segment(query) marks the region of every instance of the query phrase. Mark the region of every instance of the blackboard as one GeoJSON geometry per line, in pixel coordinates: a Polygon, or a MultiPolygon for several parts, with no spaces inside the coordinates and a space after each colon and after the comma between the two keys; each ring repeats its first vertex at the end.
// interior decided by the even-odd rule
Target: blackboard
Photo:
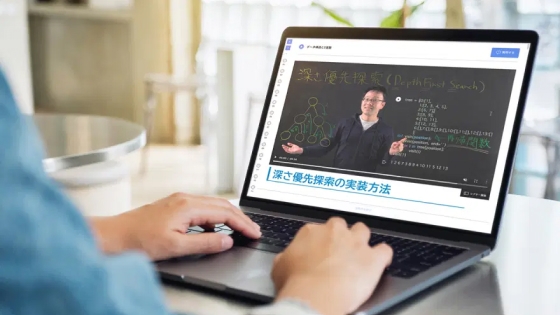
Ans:
{"type": "Polygon", "coordinates": [[[286,154],[280,145],[290,142],[301,146],[318,143],[332,134],[334,127],[340,120],[361,112],[360,105],[366,89],[372,86],[384,86],[387,90],[386,105],[380,113],[381,120],[393,127],[395,140],[407,137],[404,153],[393,158],[390,164],[380,169],[381,173],[444,181],[457,182],[466,177],[484,185],[491,183],[496,163],[516,70],[495,69],[439,67],[296,61],[291,77],[270,164],[277,164],[280,158],[301,164],[331,167],[335,148],[327,155],[320,158],[305,158],[286,154]]]}

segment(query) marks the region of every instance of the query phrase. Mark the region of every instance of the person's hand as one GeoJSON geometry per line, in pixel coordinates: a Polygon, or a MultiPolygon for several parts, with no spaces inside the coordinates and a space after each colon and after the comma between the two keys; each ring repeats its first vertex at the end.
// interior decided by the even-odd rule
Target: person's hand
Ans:
{"type": "Polygon", "coordinates": [[[303,152],[303,148],[299,147],[298,145],[290,143],[287,143],[287,145],[282,145],[282,147],[286,153],[291,154],[302,154],[303,152]]]}
{"type": "Polygon", "coordinates": [[[392,261],[392,250],[387,244],[381,244],[372,248],[368,244],[371,232],[365,224],[357,223],[349,229],[346,222],[340,218],[331,218],[325,225],[307,224],[299,230],[291,244],[287,247],[285,251],[276,256],[272,272],[272,276],[277,292],[277,300],[288,298],[298,299],[307,303],[318,312],[324,315],[343,315],[354,311],[369,298],[377,285],[384,270],[392,261]]]}
{"type": "Polygon", "coordinates": [[[389,153],[391,155],[395,155],[402,152],[404,149],[404,143],[406,140],[406,138],[404,138],[399,141],[393,142],[390,148],[389,153]]]}
{"type": "Polygon", "coordinates": [[[257,238],[261,236],[260,227],[249,218],[240,210],[226,200],[220,198],[190,195],[182,193],[176,193],[168,197],[114,217],[102,218],[96,218],[93,223],[101,239],[109,249],[108,252],[116,252],[133,249],[144,251],[152,260],[159,260],[192,254],[217,253],[231,248],[233,244],[232,238],[226,234],[214,233],[185,234],[190,226],[201,226],[213,229],[214,225],[222,223],[250,238],[257,238]]]}

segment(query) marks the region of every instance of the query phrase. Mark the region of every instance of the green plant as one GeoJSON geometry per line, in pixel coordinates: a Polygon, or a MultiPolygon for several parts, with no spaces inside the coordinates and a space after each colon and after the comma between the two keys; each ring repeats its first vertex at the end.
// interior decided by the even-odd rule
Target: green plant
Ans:
{"type": "MultiPolygon", "coordinates": [[[[401,8],[396,10],[392,12],[386,17],[382,21],[380,25],[382,27],[393,28],[404,27],[407,18],[413,14],[416,10],[424,4],[426,0],[416,5],[411,6],[407,4],[407,0],[404,0],[401,8]]],[[[320,9],[327,15],[336,21],[346,26],[354,27],[353,23],[341,16],[333,10],[328,8],[321,4],[316,1],[312,1],[311,5],[320,9]]]]}
{"type": "Polygon", "coordinates": [[[342,24],[350,27],[354,27],[354,26],[351,22],[344,18],[334,11],[328,8],[323,5],[316,2],[317,1],[312,1],[311,6],[317,7],[321,9],[324,13],[336,21],[342,24]]]}

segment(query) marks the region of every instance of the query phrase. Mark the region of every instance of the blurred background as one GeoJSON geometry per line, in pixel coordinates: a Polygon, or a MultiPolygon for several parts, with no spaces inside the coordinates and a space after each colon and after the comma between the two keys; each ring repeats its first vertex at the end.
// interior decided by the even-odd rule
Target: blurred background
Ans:
{"type": "MultiPolygon", "coordinates": [[[[239,195],[244,177],[281,33],[287,26],[307,26],[441,28],[499,28],[536,30],[541,35],[536,67],[531,84],[511,189],[512,193],[551,199],[560,198],[556,183],[560,135],[557,131],[557,118],[560,113],[560,50],[560,1],[556,0],[325,0],[319,1],[287,0],[0,0],[0,64],[7,73],[22,111],[29,114],[62,114],[103,116],[132,122],[147,129],[147,145],[125,157],[127,182],[134,207],[179,191],[232,198],[239,195]]],[[[75,132],[97,133],[79,124],[75,132]]],[[[87,147],[87,137],[82,137],[77,146],[87,147]]],[[[71,137],[72,131],[59,137],[71,137]]]]}

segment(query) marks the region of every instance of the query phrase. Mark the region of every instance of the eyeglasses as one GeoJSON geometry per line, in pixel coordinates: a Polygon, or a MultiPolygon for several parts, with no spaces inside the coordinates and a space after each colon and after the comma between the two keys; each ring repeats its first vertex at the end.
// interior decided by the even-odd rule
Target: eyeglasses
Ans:
{"type": "Polygon", "coordinates": [[[381,102],[385,102],[384,100],[376,99],[371,99],[363,98],[362,100],[366,102],[376,103],[381,102]]]}

